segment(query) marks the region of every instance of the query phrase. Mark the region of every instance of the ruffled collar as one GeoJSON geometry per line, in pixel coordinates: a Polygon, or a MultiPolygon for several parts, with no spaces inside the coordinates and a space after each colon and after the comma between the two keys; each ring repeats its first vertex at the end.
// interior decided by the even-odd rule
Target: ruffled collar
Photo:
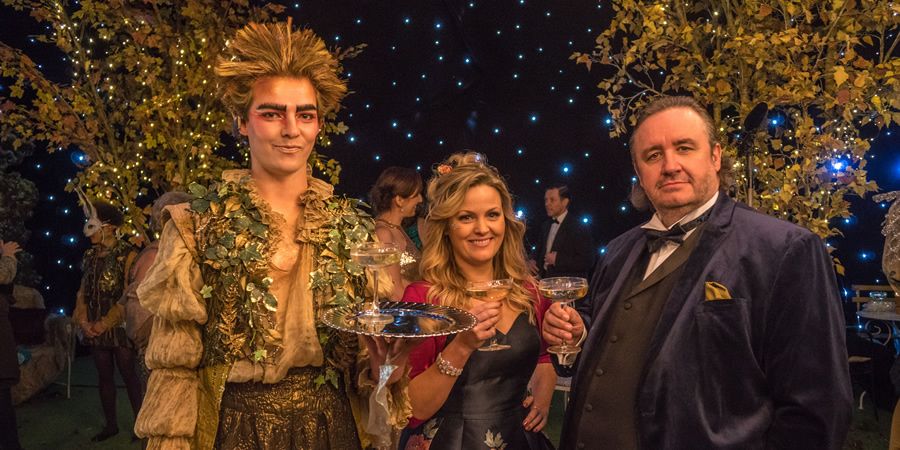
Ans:
{"type": "MultiPolygon", "coordinates": [[[[308,241],[308,232],[322,227],[331,217],[327,207],[327,200],[333,197],[334,188],[330,183],[308,175],[308,189],[298,197],[298,204],[304,208],[304,212],[296,225],[298,233],[297,240],[308,241]]],[[[245,187],[248,191],[253,202],[268,216],[283,221],[281,215],[271,210],[267,202],[262,199],[257,190],[256,185],[248,169],[234,169],[223,171],[222,176],[223,181],[236,183],[245,187]]]]}

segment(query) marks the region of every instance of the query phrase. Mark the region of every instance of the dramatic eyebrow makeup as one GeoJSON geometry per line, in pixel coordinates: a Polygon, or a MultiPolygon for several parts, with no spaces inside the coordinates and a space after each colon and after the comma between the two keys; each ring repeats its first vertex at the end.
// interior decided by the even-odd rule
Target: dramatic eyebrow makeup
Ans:
{"type": "MultiPolygon", "coordinates": [[[[262,110],[266,109],[269,110],[273,110],[285,112],[287,108],[286,104],[263,103],[257,106],[256,110],[262,110]]],[[[301,105],[297,105],[296,110],[299,111],[308,111],[312,110],[314,111],[317,109],[315,105],[309,104],[305,104],[301,105]]]]}

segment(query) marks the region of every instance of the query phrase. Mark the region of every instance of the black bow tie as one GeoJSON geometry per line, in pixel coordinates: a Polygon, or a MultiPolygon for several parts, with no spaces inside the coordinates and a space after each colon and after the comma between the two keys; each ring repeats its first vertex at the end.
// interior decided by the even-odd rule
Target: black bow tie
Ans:
{"type": "Polygon", "coordinates": [[[685,223],[677,225],[666,231],[662,231],[649,229],[645,230],[645,234],[647,241],[646,243],[648,251],[652,254],[659,250],[663,246],[665,242],[672,242],[681,245],[684,241],[685,235],[690,231],[702,224],[709,217],[709,210],[697,218],[685,223]]]}
{"type": "Polygon", "coordinates": [[[555,218],[554,217],[551,221],[551,224],[559,224],[560,222],[555,218]]]}

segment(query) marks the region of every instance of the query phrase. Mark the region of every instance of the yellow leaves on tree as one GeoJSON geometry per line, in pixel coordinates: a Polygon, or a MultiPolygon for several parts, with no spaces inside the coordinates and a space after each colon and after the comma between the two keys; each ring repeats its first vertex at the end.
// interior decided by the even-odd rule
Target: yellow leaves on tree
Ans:
{"type": "MultiPolygon", "coordinates": [[[[71,185],[80,185],[89,195],[109,201],[126,212],[126,232],[138,236],[147,233],[143,205],[163,191],[218,179],[222,170],[246,163],[246,149],[237,143],[239,156],[235,161],[221,155],[222,139],[232,134],[232,119],[219,102],[215,93],[213,68],[216,56],[236,30],[251,21],[270,21],[283,11],[283,5],[205,0],[155,0],[151,2],[128,2],[121,0],[82,0],[78,2],[49,2],[42,0],[3,0],[4,7],[30,12],[32,18],[47,26],[47,34],[35,38],[58,46],[72,66],[71,79],[58,84],[45,77],[26,54],[0,42],[0,73],[13,80],[9,85],[9,99],[0,95],[0,100],[8,109],[0,117],[0,135],[17,147],[26,142],[39,144],[52,151],[73,146],[85,152],[89,159],[71,185]]],[[[328,133],[343,133],[347,128],[328,116],[320,145],[329,144],[328,133]]],[[[337,182],[340,164],[332,160],[315,165],[333,182],[337,182]]],[[[339,58],[354,56],[359,46],[341,52],[339,58]]]]}
{"type": "Polygon", "coordinates": [[[688,93],[710,108],[727,156],[736,157],[737,136],[752,140],[753,157],[742,156],[735,161],[736,180],[735,195],[761,211],[802,224],[824,238],[838,233],[830,224],[833,218],[850,216],[846,195],[863,195],[877,189],[864,170],[868,141],[859,138],[859,128],[871,124],[880,128],[900,121],[900,63],[895,55],[900,34],[900,9],[890,2],[785,0],[777,2],[750,0],[739,2],[704,0],[692,2],[662,2],[634,0],[614,0],[611,23],[596,39],[593,51],[573,53],[575,63],[611,69],[591,72],[614,74],[598,81],[599,99],[613,118],[612,136],[625,136],[634,123],[636,110],[657,95],[688,93]],[[777,123],[749,133],[741,128],[748,113],[759,103],[766,103],[777,123]]]}

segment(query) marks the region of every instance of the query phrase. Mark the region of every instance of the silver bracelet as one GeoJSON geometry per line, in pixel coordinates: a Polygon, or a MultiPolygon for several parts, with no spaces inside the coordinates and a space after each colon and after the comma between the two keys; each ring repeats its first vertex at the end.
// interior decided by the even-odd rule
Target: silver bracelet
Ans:
{"type": "Polygon", "coordinates": [[[436,361],[439,372],[445,375],[452,377],[456,377],[460,376],[463,371],[463,368],[458,368],[454,366],[442,357],[442,354],[439,352],[437,356],[436,361]]]}

